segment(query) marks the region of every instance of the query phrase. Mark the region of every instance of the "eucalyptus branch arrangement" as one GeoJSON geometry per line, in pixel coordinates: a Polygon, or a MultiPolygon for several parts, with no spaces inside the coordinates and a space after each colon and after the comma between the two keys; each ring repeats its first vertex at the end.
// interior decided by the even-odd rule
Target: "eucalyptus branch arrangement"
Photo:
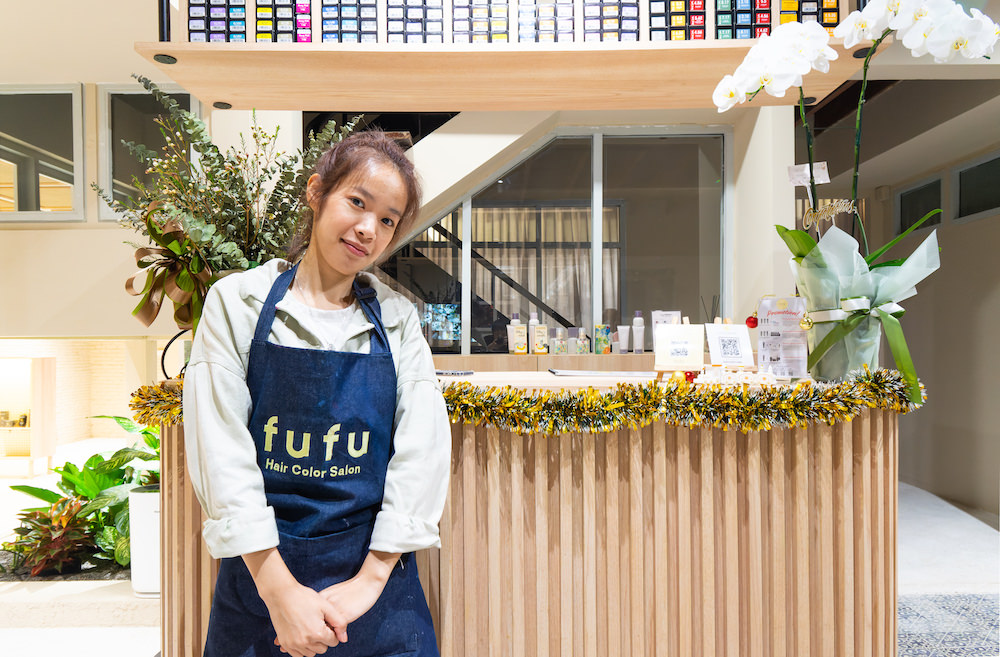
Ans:
{"type": "Polygon", "coordinates": [[[308,147],[290,154],[277,150],[277,129],[270,133],[253,122],[248,137],[241,135],[241,146],[223,151],[212,142],[206,125],[147,78],[132,75],[167,111],[155,120],[165,141],[160,153],[135,142],[122,142],[152,176],[151,184],[132,178],[137,194],[121,203],[95,184],[100,197],[121,217],[120,223],[147,238],[151,245],[132,243],[139,270],[125,284],[129,293],[141,299],[132,313],[147,326],[156,318],[165,295],[174,305],[174,320],[181,329],[196,329],[207,291],[214,282],[228,273],[249,269],[284,254],[304,209],[304,189],[315,162],[328,147],[351,133],[361,117],[340,127],[332,120],[317,134],[308,134],[308,147]]]}

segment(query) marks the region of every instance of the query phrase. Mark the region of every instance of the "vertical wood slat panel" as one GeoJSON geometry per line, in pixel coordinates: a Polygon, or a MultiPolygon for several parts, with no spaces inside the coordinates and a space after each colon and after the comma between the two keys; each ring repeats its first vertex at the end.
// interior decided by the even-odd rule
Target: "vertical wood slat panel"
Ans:
{"type": "Polygon", "coordinates": [[[833,492],[832,427],[823,423],[813,424],[815,440],[812,451],[814,459],[813,468],[816,497],[815,511],[817,519],[817,529],[818,544],[814,554],[816,564],[814,590],[818,592],[818,598],[814,613],[818,621],[816,632],[819,638],[818,657],[833,657],[835,644],[834,634],[835,624],[834,604],[833,515],[832,500],[833,492]]]}
{"type": "Polygon", "coordinates": [[[776,429],[768,432],[768,454],[769,458],[768,479],[768,504],[770,517],[767,534],[769,540],[770,576],[769,591],[771,597],[769,601],[770,620],[769,629],[769,641],[772,657],[785,657],[788,652],[787,622],[792,616],[788,605],[789,599],[786,592],[787,570],[786,547],[786,520],[787,510],[785,477],[786,431],[782,429],[776,429]]]}
{"type": "Polygon", "coordinates": [[[794,568],[793,578],[789,581],[792,598],[794,643],[792,653],[798,657],[809,657],[810,653],[811,620],[810,589],[812,583],[809,570],[810,560],[808,465],[808,429],[794,429],[789,432],[791,456],[789,463],[790,473],[792,514],[791,561],[794,568]]]}
{"type": "MultiPolygon", "coordinates": [[[[884,457],[884,442],[881,423],[882,415],[879,411],[869,412],[871,431],[871,441],[872,519],[872,573],[873,583],[872,592],[873,614],[877,619],[885,616],[887,603],[883,583],[886,574],[882,557],[886,548],[886,539],[884,527],[886,492],[885,488],[884,457]]],[[[885,654],[886,635],[884,626],[879,623],[873,623],[872,627],[873,655],[885,654]]]]}
{"type": "Polygon", "coordinates": [[[872,583],[871,490],[870,451],[871,428],[868,413],[862,415],[865,421],[853,421],[854,452],[853,457],[854,503],[855,513],[853,517],[855,541],[855,654],[859,657],[873,657],[872,635],[872,595],[873,587],[872,583]]]}
{"type": "Polygon", "coordinates": [[[609,657],[624,654],[621,614],[621,597],[622,582],[619,575],[622,566],[620,534],[621,510],[620,485],[621,477],[619,465],[621,444],[627,441],[620,441],[618,431],[607,434],[605,458],[606,462],[605,478],[606,482],[605,502],[607,559],[603,574],[606,582],[607,653],[609,657]]]}
{"type": "Polygon", "coordinates": [[[744,653],[750,657],[762,657],[764,653],[764,644],[763,635],[765,602],[763,592],[764,555],[763,550],[763,525],[761,474],[761,439],[760,432],[754,431],[746,434],[746,492],[747,508],[746,529],[748,549],[747,557],[749,590],[746,598],[748,602],[747,617],[748,650],[744,653]]]}
{"type": "MultiPolygon", "coordinates": [[[[442,548],[417,555],[443,655],[670,654],[715,655],[720,637],[742,655],[876,655],[891,655],[895,651],[897,478],[898,420],[893,412],[875,411],[831,428],[781,429],[755,434],[658,426],[607,434],[522,437],[495,430],[456,426],[450,494],[441,526],[442,548]],[[810,646],[809,627],[819,630],[821,639],[810,646]]],[[[182,429],[164,430],[163,469],[163,655],[201,655],[215,569],[200,539],[200,511],[183,471],[182,429]]]]}
{"type": "Polygon", "coordinates": [[[597,439],[589,435],[581,438],[582,464],[582,490],[583,534],[582,549],[583,617],[582,621],[583,647],[582,657],[597,657],[597,597],[598,593],[597,582],[597,552],[596,451],[597,439]]]}
{"type": "Polygon", "coordinates": [[[643,465],[641,439],[641,432],[637,430],[629,430],[630,459],[628,489],[630,513],[629,531],[627,535],[629,544],[629,613],[630,654],[641,657],[646,651],[644,631],[644,607],[643,584],[644,574],[642,494],[643,465]]]}
{"type": "Polygon", "coordinates": [[[207,634],[207,626],[218,563],[209,554],[201,538],[202,511],[186,473],[183,425],[161,427],[161,636],[163,657],[200,657],[207,634]]]}
{"type": "Polygon", "coordinates": [[[839,423],[834,426],[833,448],[834,488],[834,530],[835,589],[837,593],[834,612],[836,629],[836,655],[848,655],[854,650],[854,590],[855,586],[854,563],[854,536],[853,525],[854,501],[853,478],[853,437],[851,424],[839,423]]]}
{"type": "Polygon", "coordinates": [[[676,622],[677,615],[675,582],[671,560],[677,551],[670,549],[671,539],[676,537],[676,502],[673,495],[669,495],[667,482],[675,480],[677,468],[675,446],[675,432],[666,432],[664,425],[653,426],[653,451],[652,478],[658,483],[653,488],[653,542],[654,578],[649,584],[653,587],[654,602],[653,607],[655,635],[654,644],[660,650],[669,654],[677,654],[672,644],[676,635],[672,624],[676,622]]]}
{"type": "Polygon", "coordinates": [[[699,597],[700,601],[701,619],[700,637],[701,649],[699,654],[703,657],[716,657],[716,582],[715,509],[715,446],[712,429],[702,428],[698,430],[698,440],[701,444],[700,531],[701,537],[701,588],[699,597]]]}
{"type": "Polygon", "coordinates": [[[575,593],[573,589],[573,557],[572,548],[573,542],[572,521],[573,498],[572,479],[571,442],[569,434],[553,438],[559,442],[559,468],[558,472],[560,497],[559,502],[559,532],[558,539],[559,555],[558,564],[560,569],[558,584],[550,594],[555,596],[560,608],[560,630],[559,653],[565,657],[573,657],[573,602],[575,593]]]}
{"type": "Polygon", "coordinates": [[[676,572],[676,584],[671,593],[677,611],[672,621],[673,633],[676,638],[668,644],[666,654],[685,655],[692,655],[693,646],[692,635],[693,626],[692,609],[692,548],[693,528],[691,507],[692,501],[692,452],[690,444],[690,430],[684,427],[666,427],[662,423],[658,423],[667,435],[674,434],[676,443],[676,482],[666,481],[664,487],[671,491],[676,489],[677,501],[676,525],[673,532],[675,537],[671,541],[671,546],[676,545],[676,557],[674,565],[676,572]]]}

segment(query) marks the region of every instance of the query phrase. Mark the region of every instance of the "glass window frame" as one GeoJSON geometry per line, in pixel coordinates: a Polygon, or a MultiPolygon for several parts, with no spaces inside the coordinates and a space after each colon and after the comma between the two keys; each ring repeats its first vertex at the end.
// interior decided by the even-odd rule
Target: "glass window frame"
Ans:
{"type": "Polygon", "coordinates": [[[948,210],[949,206],[947,202],[948,186],[943,173],[937,173],[912,182],[895,190],[893,194],[893,235],[898,236],[903,232],[902,223],[902,195],[938,181],[941,191],[941,210],[940,221],[929,225],[925,224],[913,231],[914,234],[944,225],[951,215],[948,210]]]}
{"type": "MultiPolygon", "coordinates": [[[[114,84],[97,84],[98,161],[97,183],[102,189],[111,190],[113,182],[111,103],[112,95],[150,95],[147,91],[137,84],[114,84]]],[[[203,120],[202,106],[195,96],[181,86],[172,83],[156,84],[164,93],[173,94],[185,93],[190,96],[190,111],[203,120]]],[[[98,197],[98,208],[97,217],[99,222],[117,222],[121,217],[113,211],[104,200],[98,197]]]]}
{"type": "Polygon", "coordinates": [[[0,213],[0,224],[19,223],[82,223],[86,221],[84,188],[85,176],[83,121],[83,85],[78,83],[65,84],[23,85],[0,85],[0,94],[6,95],[47,94],[69,94],[71,98],[73,133],[73,190],[72,197],[73,209],[67,212],[37,211],[16,211],[0,213]]]}
{"type": "Polygon", "coordinates": [[[1000,149],[995,149],[971,160],[967,160],[952,167],[950,173],[950,197],[951,221],[956,224],[968,223],[989,217],[1000,215],[1000,205],[966,216],[959,216],[961,198],[960,177],[962,173],[994,159],[1000,158],[1000,149]]]}
{"type": "MultiPolygon", "coordinates": [[[[603,138],[624,136],[647,137],[673,136],[684,137],[698,137],[715,136],[722,138],[723,191],[720,212],[720,307],[725,316],[733,316],[733,276],[735,257],[735,194],[734,163],[735,159],[734,128],[729,125],[708,125],[704,126],[562,126],[555,129],[521,152],[518,157],[506,163],[469,191],[459,202],[440,213],[435,222],[456,211],[462,210],[463,235],[471,236],[472,199],[508,172],[514,169],[560,137],[590,137],[593,173],[591,189],[592,207],[603,205],[603,138]]],[[[462,284],[461,355],[471,355],[471,286],[462,284]]],[[[586,327],[591,335],[595,318],[600,322],[602,301],[600,289],[593,290],[593,280],[600,280],[600,258],[592,273],[591,318],[586,327]]],[[[471,240],[462,239],[462,258],[461,281],[471,281],[471,240]]],[[[600,253],[603,248],[604,235],[592,230],[591,241],[592,253],[600,253]]]]}

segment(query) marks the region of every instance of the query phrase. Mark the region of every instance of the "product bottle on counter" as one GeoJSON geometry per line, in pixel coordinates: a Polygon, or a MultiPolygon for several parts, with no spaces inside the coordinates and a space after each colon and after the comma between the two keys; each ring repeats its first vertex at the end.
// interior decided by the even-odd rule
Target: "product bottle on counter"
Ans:
{"type": "Polygon", "coordinates": [[[529,321],[529,327],[532,350],[532,354],[545,354],[549,353],[549,330],[547,325],[538,323],[533,319],[536,323],[532,326],[529,321]]]}
{"type": "Polygon", "coordinates": [[[577,337],[577,353],[586,354],[590,354],[590,339],[586,334],[585,329],[581,327],[577,337]]]}
{"type": "Polygon", "coordinates": [[[568,349],[568,343],[566,335],[566,330],[562,327],[557,327],[555,330],[555,336],[552,338],[550,352],[554,354],[566,354],[568,349]]]}
{"type": "Polygon", "coordinates": [[[513,313],[512,318],[507,327],[508,333],[508,341],[509,353],[516,354],[528,354],[528,334],[527,327],[520,322],[519,313],[513,313]]]}
{"type": "Polygon", "coordinates": [[[639,354],[644,353],[644,320],[642,312],[643,311],[637,310],[632,322],[633,344],[633,349],[634,353],[639,354]]]}

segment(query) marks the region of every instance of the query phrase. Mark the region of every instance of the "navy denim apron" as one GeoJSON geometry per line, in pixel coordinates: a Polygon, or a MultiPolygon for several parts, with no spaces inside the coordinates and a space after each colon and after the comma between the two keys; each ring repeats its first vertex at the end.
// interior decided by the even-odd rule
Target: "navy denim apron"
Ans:
{"type": "MultiPolygon", "coordinates": [[[[253,403],[249,428],[255,442],[268,504],[274,508],[280,540],[278,550],[291,573],[302,584],[318,590],[355,576],[367,555],[374,521],[382,502],[387,464],[392,452],[392,432],[396,400],[396,373],[374,289],[353,284],[354,294],[370,323],[370,354],[284,347],[267,341],[275,313],[275,304],[285,295],[297,267],[280,274],[273,285],[259,317],[249,355],[247,381],[253,403]]],[[[396,566],[375,606],[347,627],[349,642],[327,650],[326,655],[368,657],[399,655],[438,656],[431,619],[412,554],[404,554],[396,566]]],[[[241,557],[222,559],[211,612],[204,657],[258,657],[283,655],[273,643],[276,636],[266,608],[241,557]]]]}

